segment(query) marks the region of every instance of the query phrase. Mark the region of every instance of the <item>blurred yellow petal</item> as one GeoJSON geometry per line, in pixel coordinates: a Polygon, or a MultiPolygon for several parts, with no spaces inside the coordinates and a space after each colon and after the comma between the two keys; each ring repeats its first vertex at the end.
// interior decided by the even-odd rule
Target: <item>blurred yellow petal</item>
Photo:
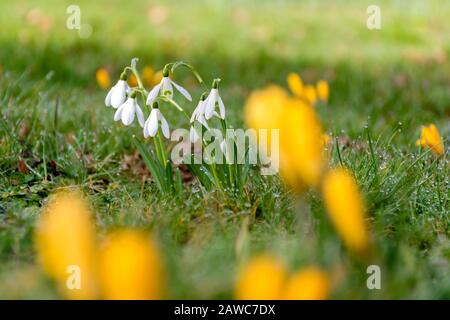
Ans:
{"type": "Polygon", "coordinates": [[[367,227],[365,221],[365,210],[363,200],[356,182],[351,174],[345,169],[339,168],[329,171],[325,176],[323,184],[323,196],[328,213],[336,229],[346,246],[352,251],[356,253],[363,253],[368,247],[369,241],[367,227]]]}
{"type": "Polygon", "coordinates": [[[101,68],[96,71],[96,79],[98,84],[102,89],[106,89],[110,87],[110,77],[108,72],[105,68],[101,68]]]}
{"type": "Polygon", "coordinates": [[[288,86],[292,93],[298,97],[302,97],[304,92],[304,85],[302,80],[299,74],[295,73],[289,73],[287,77],[287,80],[288,86]]]}
{"type": "Polygon", "coordinates": [[[425,148],[429,148],[432,152],[438,156],[442,156],[444,153],[444,147],[443,140],[437,128],[433,123],[428,126],[422,126],[421,134],[421,138],[415,142],[417,145],[425,148]]]}
{"type": "Polygon", "coordinates": [[[330,289],[330,280],[327,274],[317,267],[309,267],[299,271],[289,279],[284,290],[283,299],[290,300],[323,300],[328,298],[330,289]]]}
{"type": "Polygon", "coordinates": [[[331,136],[326,133],[325,132],[322,136],[323,144],[325,148],[332,140],[331,136]]]}
{"type": "Polygon", "coordinates": [[[153,79],[153,85],[155,85],[161,82],[162,78],[163,78],[163,74],[162,70],[160,70],[155,73],[154,72],[153,79]]]}
{"type": "Polygon", "coordinates": [[[287,104],[283,112],[282,123],[280,129],[280,146],[283,155],[287,157],[291,166],[285,168],[284,172],[289,171],[297,176],[301,182],[309,186],[317,186],[326,163],[323,144],[323,135],[320,122],[313,108],[309,105],[299,99],[291,99],[287,104]]]}
{"type": "Polygon", "coordinates": [[[317,96],[315,87],[312,85],[306,85],[304,88],[304,97],[307,101],[313,105],[317,102],[317,96]]]}
{"type": "Polygon", "coordinates": [[[279,261],[272,257],[263,255],[253,259],[241,269],[238,275],[236,284],[235,295],[236,299],[247,300],[272,300],[281,298],[282,291],[286,278],[286,272],[283,265],[279,261]]]}
{"type": "Polygon", "coordinates": [[[146,87],[150,87],[156,84],[155,82],[154,84],[154,72],[153,68],[149,66],[145,66],[142,72],[141,77],[143,84],[146,87]]]}
{"type": "Polygon", "coordinates": [[[316,86],[317,92],[317,96],[319,100],[327,102],[329,98],[329,87],[328,82],[324,80],[319,80],[316,86]]]}
{"type": "Polygon", "coordinates": [[[131,73],[129,76],[127,81],[129,86],[131,87],[135,87],[138,86],[138,82],[136,77],[134,73],[131,73]]]}
{"type": "Polygon", "coordinates": [[[249,127],[256,129],[279,129],[279,142],[280,170],[283,177],[286,182],[293,187],[299,190],[305,186],[317,186],[326,163],[324,151],[321,124],[313,108],[302,99],[289,97],[286,91],[279,87],[273,85],[261,90],[254,91],[249,97],[246,103],[245,112],[246,121],[249,127]]]}
{"type": "Polygon", "coordinates": [[[50,198],[49,202],[44,208],[36,229],[35,238],[38,260],[47,274],[56,280],[60,290],[65,297],[72,299],[91,299],[97,297],[97,283],[96,279],[97,273],[95,237],[95,231],[91,221],[91,214],[88,205],[78,193],[70,192],[59,192],[50,198]],[[73,271],[78,269],[80,277],[80,287],[76,288],[67,286],[73,271]]]}
{"type": "Polygon", "coordinates": [[[104,299],[159,299],[163,298],[165,291],[165,285],[162,261],[156,243],[150,240],[146,234],[140,231],[132,230],[122,230],[114,233],[108,238],[105,245],[102,249],[100,255],[100,279],[104,299]]]}

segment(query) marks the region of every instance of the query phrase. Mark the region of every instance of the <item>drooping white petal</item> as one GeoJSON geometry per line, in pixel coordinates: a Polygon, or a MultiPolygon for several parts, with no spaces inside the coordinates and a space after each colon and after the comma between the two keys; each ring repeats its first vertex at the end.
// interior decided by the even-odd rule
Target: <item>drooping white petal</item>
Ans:
{"type": "Polygon", "coordinates": [[[190,131],[190,142],[193,143],[197,142],[199,138],[199,136],[195,128],[193,127],[195,126],[191,126],[190,131]]]}
{"type": "Polygon", "coordinates": [[[145,118],[142,110],[136,100],[135,105],[135,109],[137,118],[139,123],[141,127],[144,127],[145,122],[145,118]]]}
{"type": "Polygon", "coordinates": [[[226,146],[226,141],[224,138],[220,144],[220,148],[224,156],[226,154],[226,150],[227,144],[226,146]]]}
{"type": "Polygon", "coordinates": [[[210,94],[209,94],[207,99],[205,102],[205,118],[208,120],[212,118],[215,107],[215,105],[217,101],[218,90],[216,89],[211,89],[210,94]]]}
{"type": "Polygon", "coordinates": [[[114,117],[114,121],[119,121],[121,119],[124,106],[125,106],[125,103],[121,105],[116,111],[114,117]]]}
{"type": "Polygon", "coordinates": [[[223,119],[225,119],[225,107],[221,97],[220,96],[219,94],[218,96],[218,100],[220,116],[223,119]]]}
{"type": "Polygon", "coordinates": [[[123,108],[121,119],[122,119],[122,123],[127,126],[131,124],[133,122],[135,115],[135,99],[133,98],[129,98],[125,104],[125,105],[123,108]]]}
{"type": "Polygon", "coordinates": [[[161,87],[161,83],[160,83],[154,87],[149,93],[147,98],[146,103],[149,106],[151,106],[155,100],[159,92],[161,87]]]}
{"type": "Polygon", "coordinates": [[[144,138],[147,138],[149,136],[148,129],[150,117],[150,115],[145,122],[144,125],[143,132],[144,138]]]}
{"type": "Polygon", "coordinates": [[[158,114],[159,110],[157,109],[153,109],[151,112],[149,119],[149,121],[147,127],[147,131],[149,136],[154,137],[156,134],[158,130],[158,114]]]}
{"type": "Polygon", "coordinates": [[[190,101],[192,101],[192,98],[188,91],[181,86],[175,83],[175,82],[171,80],[171,82],[175,87],[184,97],[190,101]]]}
{"type": "Polygon", "coordinates": [[[197,120],[207,129],[209,129],[208,123],[207,122],[203,114],[200,114],[200,115],[197,120]]]}
{"type": "Polygon", "coordinates": [[[170,138],[170,133],[169,126],[167,121],[160,111],[158,113],[158,118],[161,124],[161,129],[164,136],[168,139],[170,138]]]}
{"type": "Polygon", "coordinates": [[[125,102],[128,85],[127,84],[124,80],[119,80],[115,86],[114,85],[113,91],[111,95],[111,104],[114,108],[118,108],[119,106],[125,102]]]}
{"type": "Polygon", "coordinates": [[[173,95],[173,89],[171,81],[169,78],[170,77],[163,77],[163,79],[161,81],[161,94],[171,99],[172,99],[173,95]]]}
{"type": "Polygon", "coordinates": [[[114,87],[112,87],[109,91],[105,99],[105,104],[107,107],[111,106],[111,98],[114,87]]]}
{"type": "Polygon", "coordinates": [[[203,109],[204,101],[200,100],[198,103],[197,107],[194,110],[191,116],[190,121],[191,123],[196,119],[198,118],[203,109]]]}

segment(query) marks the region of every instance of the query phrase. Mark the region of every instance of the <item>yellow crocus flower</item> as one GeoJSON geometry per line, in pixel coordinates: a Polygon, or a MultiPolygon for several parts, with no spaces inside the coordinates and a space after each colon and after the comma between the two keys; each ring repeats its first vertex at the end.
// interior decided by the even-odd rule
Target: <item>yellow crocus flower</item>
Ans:
{"type": "Polygon", "coordinates": [[[106,89],[109,88],[110,84],[110,76],[108,71],[105,68],[101,68],[96,71],[96,79],[98,84],[102,89],[106,89]]]}
{"type": "Polygon", "coordinates": [[[254,258],[240,270],[237,279],[235,293],[236,299],[247,300],[269,300],[280,299],[286,278],[286,272],[283,265],[276,259],[267,255],[263,255],[254,258]]]}
{"type": "Polygon", "coordinates": [[[329,86],[327,81],[323,80],[319,80],[316,85],[317,96],[319,100],[326,102],[328,101],[329,97],[329,86]]]}
{"type": "Polygon", "coordinates": [[[246,121],[250,128],[259,129],[279,129],[279,142],[280,170],[283,177],[287,183],[299,190],[305,186],[317,186],[326,163],[325,159],[321,126],[314,109],[302,99],[290,97],[285,90],[277,86],[272,85],[265,89],[256,91],[251,94],[246,102],[245,113],[246,121]]]}
{"type": "Polygon", "coordinates": [[[288,86],[292,93],[298,97],[303,97],[304,93],[304,86],[303,81],[298,73],[289,73],[287,77],[287,80],[288,86]]]}
{"type": "Polygon", "coordinates": [[[323,183],[323,196],[327,210],[331,220],[346,246],[352,251],[356,253],[361,253],[365,252],[369,244],[369,240],[368,233],[365,221],[365,209],[362,197],[353,176],[346,169],[338,168],[330,171],[326,174],[323,183]]]}
{"type": "Polygon", "coordinates": [[[97,297],[97,271],[95,237],[95,231],[91,221],[91,214],[88,205],[78,193],[72,192],[59,192],[51,197],[48,203],[44,208],[35,232],[35,241],[38,260],[46,273],[56,281],[61,292],[66,297],[72,299],[91,299],[97,297]]]}
{"type": "Polygon", "coordinates": [[[283,291],[283,299],[290,300],[324,300],[328,298],[330,289],[330,279],[326,273],[317,267],[309,267],[300,270],[289,279],[283,291]]]}
{"type": "Polygon", "coordinates": [[[429,126],[422,126],[421,133],[421,138],[416,141],[416,145],[426,148],[428,148],[434,153],[438,156],[442,156],[444,153],[444,147],[443,140],[438,130],[434,124],[430,124],[429,126]]]}
{"type": "Polygon", "coordinates": [[[122,230],[114,233],[108,238],[100,253],[100,280],[103,296],[105,299],[160,299],[164,297],[165,285],[161,259],[157,245],[148,238],[145,233],[135,230],[122,230]]]}

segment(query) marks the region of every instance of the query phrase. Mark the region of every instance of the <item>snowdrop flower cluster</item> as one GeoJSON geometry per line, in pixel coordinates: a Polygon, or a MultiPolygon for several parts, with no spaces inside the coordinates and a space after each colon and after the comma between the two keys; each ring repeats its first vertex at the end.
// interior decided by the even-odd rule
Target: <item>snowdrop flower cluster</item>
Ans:
{"type": "MultiPolygon", "coordinates": [[[[169,63],[164,67],[162,80],[148,92],[143,86],[141,81],[138,81],[138,86],[131,89],[127,82],[127,71],[132,70],[133,76],[138,77],[135,66],[137,59],[133,59],[130,67],[126,67],[120,76],[119,80],[109,91],[105,99],[105,105],[117,109],[114,115],[114,121],[120,121],[126,126],[132,125],[136,117],[138,123],[143,129],[143,134],[145,138],[157,136],[160,128],[163,136],[168,139],[170,135],[169,123],[161,112],[158,100],[179,106],[173,101],[174,89],[190,102],[192,102],[192,97],[188,91],[171,79],[171,75],[177,63],[169,63]],[[149,116],[145,120],[145,114],[138,102],[141,95],[149,109],[149,116]]],[[[195,122],[200,123],[202,128],[209,130],[208,120],[214,117],[225,120],[225,106],[220,96],[218,87],[221,79],[214,79],[211,90],[202,94],[190,118],[190,142],[198,142],[199,134],[195,128],[195,122]]],[[[201,78],[193,71],[199,81],[202,82],[201,78]]]]}

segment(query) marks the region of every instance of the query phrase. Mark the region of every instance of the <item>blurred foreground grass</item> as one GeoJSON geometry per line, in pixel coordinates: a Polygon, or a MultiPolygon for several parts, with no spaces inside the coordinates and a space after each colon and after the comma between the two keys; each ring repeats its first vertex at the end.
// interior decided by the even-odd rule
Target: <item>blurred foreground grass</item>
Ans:
{"type": "MultiPolygon", "coordinates": [[[[92,25],[92,36],[82,40],[76,31],[66,29],[66,9],[73,1],[42,1],[0,2],[0,101],[2,116],[0,126],[0,298],[52,298],[57,295],[34,263],[32,231],[41,206],[51,191],[60,186],[78,185],[88,194],[97,213],[96,222],[100,233],[118,226],[138,226],[150,230],[160,240],[168,269],[170,298],[214,298],[231,297],[235,272],[243,258],[235,253],[236,239],[245,218],[249,219],[248,255],[267,250],[279,254],[292,269],[307,264],[320,264],[344,280],[334,294],[334,298],[450,298],[449,179],[448,159],[437,161],[430,155],[419,151],[415,145],[421,125],[435,122],[448,145],[450,109],[450,3],[442,1],[378,1],[382,11],[382,30],[372,32],[365,27],[369,1],[97,1],[76,1],[81,9],[81,23],[92,25]],[[379,250],[377,263],[383,268],[382,291],[367,291],[365,268],[347,257],[325,216],[323,205],[315,193],[307,194],[310,206],[299,216],[295,201],[277,180],[273,186],[263,179],[258,183],[251,203],[219,200],[216,194],[204,194],[196,183],[188,185],[183,199],[167,199],[156,195],[154,186],[142,179],[142,162],[135,156],[130,133],[112,121],[112,113],[102,105],[105,93],[95,83],[95,71],[102,66],[108,68],[114,81],[123,67],[135,56],[140,58],[139,65],[160,69],[167,61],[184,60],[194,65],[208,82],[218,75],[223,79],[223,95],[231,122],[235,127],[243,125],[242,106],[249,91],[272,82],[284,84],[287,72],[298,71],[308,83],[324,78],[331,82],[330,104],[318,110],[327,131],[337,137],[344,163],[353,170],[367,199],[371,223],[379,250]],[[375,142],[376,171],[367,166],[371,159],[367,138],[368,132],[375,142]],[[18,170],[23,160],[30,168],[18,170]]],[[[199,94],[195,81],[188,76],[179,79],[190,91],[199,94]]],[[[173,127],[187,124],[167,111],[173,127]]],[[[336,143],[329,147],[330,158],[337,164],[336,143]]]]}

